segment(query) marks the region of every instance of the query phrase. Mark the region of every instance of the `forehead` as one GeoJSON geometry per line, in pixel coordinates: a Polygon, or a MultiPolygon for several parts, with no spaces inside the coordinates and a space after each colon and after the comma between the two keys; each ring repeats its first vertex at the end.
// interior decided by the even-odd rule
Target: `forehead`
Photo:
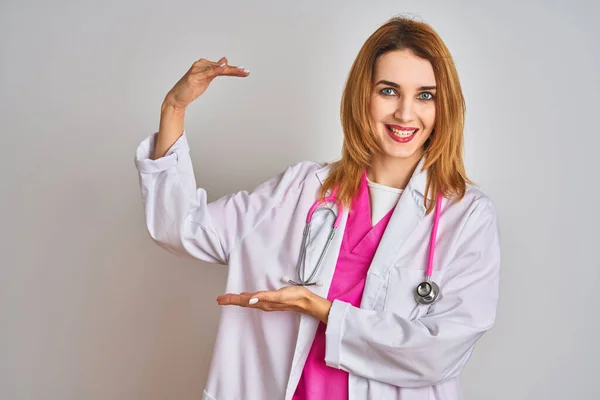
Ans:
{"type": "Polygon", "coordinates": [[[394,82],[403,87],[435,86],[436,82],[434,72],[431,64],[428,60],[420,58],[415,55],[409,50],[396,50],[384,54],[376,60],[374,78],[376,83],[380,80],[386,80],[394,82]]]}

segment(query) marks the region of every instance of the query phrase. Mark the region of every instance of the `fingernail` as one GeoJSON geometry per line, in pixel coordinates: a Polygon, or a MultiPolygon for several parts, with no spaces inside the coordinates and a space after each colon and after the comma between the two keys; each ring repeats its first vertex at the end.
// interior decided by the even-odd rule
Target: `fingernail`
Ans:
{"type": "Polygon", "coordinates": [[[249,300],[249,304],[252,305],[258,303],[259,299],[257,298],[253,298],[249,300]]]}
{"type": "Polygon", "coordinates": [[[246,73],[249,73],[251,71],[248,69],[244,69],[245,74],[246,73]]]}
{"type": "Polygon", "coordinates": [[[226,65],[226,63],[224,63],[219,66],[222,67],[226,65]]]}

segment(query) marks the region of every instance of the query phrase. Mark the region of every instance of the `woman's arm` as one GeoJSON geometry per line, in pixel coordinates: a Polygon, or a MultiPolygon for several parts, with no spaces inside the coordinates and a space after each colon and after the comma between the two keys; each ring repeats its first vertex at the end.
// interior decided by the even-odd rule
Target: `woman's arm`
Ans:
{"type": "Polygon", "coordinates": [[[161,112],[159,128],[155,148],[151,158],[155,160],[164,156],[167,152],[182,135],[184,130],[185,108],[178,107],[174,102],[170,101],[168,95],[161,107],[161,112]]]}
{"type": "Polygon", "coordinates": [[[159,131],[145,140],[138,146],[135,159],[139,174],[140,185],[148,231],[157,244],[178,255],[189,255],[205,261],[226,264],[229,246],[255,222],[256,215],[251,212],[270,207],[271,197],[280,177],[275,178],[262,185],[254,193],[240,192],[227,197],[230,201],[219,201],[208,204],[205,190],[197,187],[184,128],[185,111],[189,104],[205,92],[212,80],[219,76],[247,77],[249,71],[227,65],[227,59],[223,58],[216,63],[203,59],[196,61],[165,97],[162,105],[159,131]],[[224,215],[234,219],[236,223],[224,219],[224,215]]]}

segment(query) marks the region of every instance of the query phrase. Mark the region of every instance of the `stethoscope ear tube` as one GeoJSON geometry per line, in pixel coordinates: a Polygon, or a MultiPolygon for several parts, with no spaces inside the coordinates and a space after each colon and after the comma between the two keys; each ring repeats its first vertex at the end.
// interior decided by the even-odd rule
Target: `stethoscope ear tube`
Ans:
{"type": "Polygon", "coordinates": [[[299,257],[296,268],[298,283],[285,276],[281,279],[285,283],[301,286],[324,286],[320,280],[313,282],[313,280],[317,275],[322,265],[329,248],[337,230],[337,225],[339,221],[343,208],[342,204],[334,197],[331,196],[324,199],[318,200],[310,209],[303,234],[299,257]],[[306,254],[311,232],[312,218],[313,214],[320,211],[327,211],[334,214],[335,219],[323,249],[320,254],[318,260],[309,277],[305,280],[305,270],[306,254]],[[318,208],[319,204],[325,201],[334,201],[338,207],[338,214],[330,208],[318,208]]]}
{"type": "Polygon", "coordinates": [[[325,246],[320,255],[316,265],[308,279],[304,280],[302,277],[304,274],[304,264],[306,256],[307,244],[309,240],[311,222],[308,222],[304,231],[300,255],[297,266],[298,282],[296,282],[289,280],[289,283],[305,286],[312,286],[310,285],[322,286],[322,281],[312,282],[312,281],[318,273],[322,265],[325,255],[326,255],[338,228],[333,227],[327,239],[325,246]]]}

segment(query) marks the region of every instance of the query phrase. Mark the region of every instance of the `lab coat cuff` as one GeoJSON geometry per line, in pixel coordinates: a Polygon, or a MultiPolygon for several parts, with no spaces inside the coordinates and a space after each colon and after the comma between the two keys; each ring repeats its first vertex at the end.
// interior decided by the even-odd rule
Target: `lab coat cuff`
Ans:
{"type": "Polygon", "coordinates": [[[159,173],[176,165],[182,152],[189,152],[189,145],[184,131],[182,135],[169,149],[163,157],[155,160],[152,159],[154,152],[158,132],[154,133],[145,139],[137,148],[135,156],[135,163],[140,173],[149,174],[159,173]]]}
{"type": "Polygon", "coordinates": [[[345,302],[338,300],[334,300],[330,309],[325,335],[326,335],[326,342],[325,361],[326,365],[333,368],[340,369],[341,359],[340,361],[342,339],[344,332],[345,319],[351,305],[350,303],[345,302]]]}

